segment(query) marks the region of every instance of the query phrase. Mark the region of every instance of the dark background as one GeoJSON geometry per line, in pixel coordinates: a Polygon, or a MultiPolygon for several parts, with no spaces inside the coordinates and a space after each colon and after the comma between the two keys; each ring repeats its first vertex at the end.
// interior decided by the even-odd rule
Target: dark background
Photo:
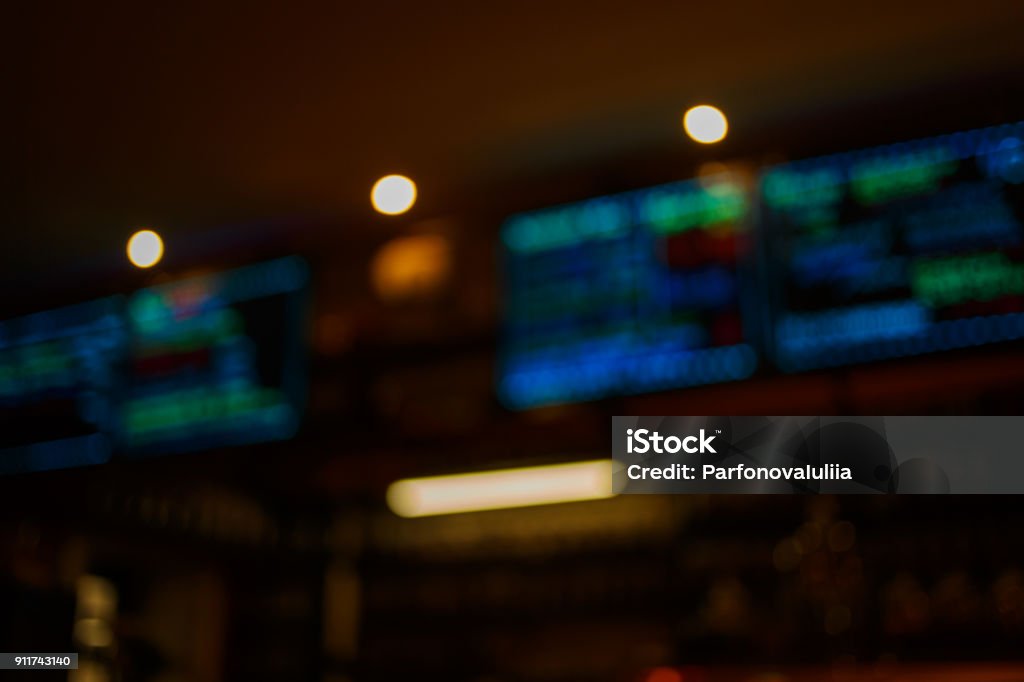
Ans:
{"type": "Polygon", "coordinates": [[[301,254],[312,268],[308,408],[295,441],[0,479],[0,650],[74,651],[96,661],[81,680],[692,680],[881,679],[1020,680],[1024,633],[1024,510],[1016,498],[622,497],[599,502],[408,521],[393,516],[384,505],[385,486],[402,476],[604,456],[612,414],[1019,414],[1024,406],[1022,347],[1009,345],[790,376],[770,374],[746,382],[513,413],[501,408],[492,390],[500,317],[497,233],[507,213],[694,176],[708,160],[761,164],[1024,119],[1024,6],[1017,2],[763,3],[526,3],[64,4],[19,7],[8,19],[2,242],[2,318],[286,254],[301,254]],[[420,235],[441,236],[452,263],[439,283],[390,298],[371,284],[375,254],[392,239],[420,235]],[[102,576],[118,594],[112,642],[86,649],[81,643],[82,576],[102,576]],[[401,172],[417,180],[421,198],[410,213],[393,219],[373,214],[367,194],[377,176],[401,172]],[[717,104],[730,116],[730,136],[719,145],[695,146],[679,129],[682,111],[702,101],[717,104]],[[160,230],[168,251],[157,269],[136,271],[124,259],[124,241],[142,225],[160,230]]]}

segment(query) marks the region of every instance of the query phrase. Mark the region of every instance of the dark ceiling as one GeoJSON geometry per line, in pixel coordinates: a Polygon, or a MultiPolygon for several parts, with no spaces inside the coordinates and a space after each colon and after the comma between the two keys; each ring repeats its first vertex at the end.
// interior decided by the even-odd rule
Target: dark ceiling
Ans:
{"type": "Polygon", "coordinates": [[[374,222],[366,199],[370,185],[380,173],[409,172],[421,185],[420,216],[442,214],[499,191],[503,184],[560,167],[600,162],[632,150],[682,144],[679,114],[689,104],[706,99],[724,105],[736,131],[757,128],[799,112],[982,72],[1024,67],[1024,2],[784,2],[500,2],[467,3],[308,3],[84,3],[28,8],[14,40],[16,132],[4,243],[5,268],[54,269],[71,258],[118,250],[133,226],[148,224],[176,230],[265,216],[305,213],[330,216],[354,231],[374,222]]]}

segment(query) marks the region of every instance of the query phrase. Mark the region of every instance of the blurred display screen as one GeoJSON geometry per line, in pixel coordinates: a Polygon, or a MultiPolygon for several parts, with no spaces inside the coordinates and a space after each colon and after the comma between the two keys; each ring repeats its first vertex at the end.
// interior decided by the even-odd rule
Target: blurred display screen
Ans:
{"type": "Polygon", "coordinates": [[[0,324],[0,471],[13,472],[69,467],[107,461],[112,453],[131,455],[159,454],[287,438],[296,430],[306,390],[302,330],[308,272],[302,260],[289,258],[231,271],[142,289],[128,298],[111,298],[38,314],[0,324]]]}
{"type": "Polygon", "coordinates": [[[760,246],[766,259],[773,332],[767,342],[777,365],[786,372],[966,347],[1024,337],[1024,124],[1015,124],[782,165],[762,173],[760,246]]]}
{"type": "Polygon", "coordinates": [[[111,449],[110,435],[115,419],[115,401],[118,378],[115,369],[125,349],[125,329],[120,298],[109,298],[0,323],[0,472],[40,470],[99,463],[109,460],[111,449]]]}
{"type": "Polygon", "coordinates": [[[506,275],[505,328],[499,371],[499,396],[513,408],[741,379],[754,372],[756,353],[745,341],[740,292],[749,288],[744,264],[748,246],[749,195],[739,181],[725,174],[555,207],[511,217],[502,228],[506,275]]]}
{"type": "Polygon", "coordinates": [[[308,279],[305,265],[295,258],[140,290],[128,302],[128,327],[130,342],[128,378],[121,410],[120,443],[128,453],[158,453],[280,439],[292,436],[298,424],[300,403],[306,389],[301,337],[303,301],[300,295],[308,279]]]}

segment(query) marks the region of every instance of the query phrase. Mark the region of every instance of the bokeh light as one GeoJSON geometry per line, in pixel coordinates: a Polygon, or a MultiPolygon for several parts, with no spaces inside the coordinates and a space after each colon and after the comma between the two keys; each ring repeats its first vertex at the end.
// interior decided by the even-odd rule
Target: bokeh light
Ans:
{"type": "Polygon", "coordinates": [[[389,301],[418,298],[425,299],[435,295],[443,286],[448,279],[451,267],[451,250],[448,241],[440,235],[417,235],[397,238],[382,246],[371,263],[371,275],[375,290],[382,299],[389,301]]]}
{"type": "Polygon", "coordinates": [[[162,258],[164,251],[164,246],[161,238],[154,230],[139,230],[131,236],[127,244],[127,255],[132,264],[140,268],[148,268],[157,264],[162,258]]]}
{"type": "Polygon", "coordinates": [[[709,105],[700,105],[691,108],[685,113],[683,122],[685,131],[693,140],[705,144],[715,143],[724,139],[728,131],[728,122],[723,112],[717,108],[709,105]]]}
{"type": "Polygon", "coordinates": [[[371,192],[371,201],[376,211],[388,215],[398,215],[406,212],[414,205],[417,195],[416,184],[410,179],[401,175],[388,175],[378,180],[374,185],[371,192]]]}
{"type": "Polygon", "coordinates": [[[612,479],[613,461],[600,460],[536,466],[398,480],[389,486],[386,495],[388,505],[395,514],[404,517],[416,517],[543,505],[579,501],[604,499],[615,495],[612,479]]]}
{"type": "Polygon", "coordinates": [[[646,678],[645,682],[683,682],[684,680],[682,673],[675,669],[666,667],[661,667],[650,670],[646,678]]]}

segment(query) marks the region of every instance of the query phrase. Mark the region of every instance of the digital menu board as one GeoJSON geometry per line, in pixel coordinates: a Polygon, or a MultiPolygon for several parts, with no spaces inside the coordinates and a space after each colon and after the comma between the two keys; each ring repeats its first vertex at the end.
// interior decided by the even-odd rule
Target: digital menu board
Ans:
{"type": "Polygon", "coordinates": [[[117,368],[127,344],[121,298],[110,298],[32,315],[0,323],[0,471],[13,472],[51,469],[99,463],[109,460],[112,445],[111,432],[116,419],[115,404],[119,379],[117,368]]]}
{"type": "Polygon", "coordinates": [[[752,288],[745,265],[750,246],[747,225],[751,201],[740,180],[724,174],[550,208],[511,217],[501,229],[505,271],[505,325],[498,369],[498,394],[504,403],[513,409],[739,379],[749,376],[756,367],[756,354],[747,339],[741,293],[752,288]]]}
{"type": "Polygon", "coordinates": [[[770,167],[762,175],[759,245],[763,255],[766,308],[772,319],[765,348],[783,371],[795,371],[979,345],[1024,337],[1024,124],[1018,123],[770,167]]]}
{"type": "Polygon", "coordinates": [[[308,272],[304,262],[294,257],[146,288],[126,297],[115,297],[33,315],[0,324],[0,472],[32,471],[101,463],[113,456],[140,456],[282,439],[294,435],[303,409],[306,384],[304,326],[308,272]]]}
{"type": "Polygon", "coordinates": [[[290,258],[136,291],[127,302],[127,328],[130,341],[124,394],[119,406],[118,445],[128,454],[152,454],[281,439],[293,435],[298,423],[306,383],[302,345],[304,299],[301,294],[307,282],[306,265],[298,259],[290,258]]]}

